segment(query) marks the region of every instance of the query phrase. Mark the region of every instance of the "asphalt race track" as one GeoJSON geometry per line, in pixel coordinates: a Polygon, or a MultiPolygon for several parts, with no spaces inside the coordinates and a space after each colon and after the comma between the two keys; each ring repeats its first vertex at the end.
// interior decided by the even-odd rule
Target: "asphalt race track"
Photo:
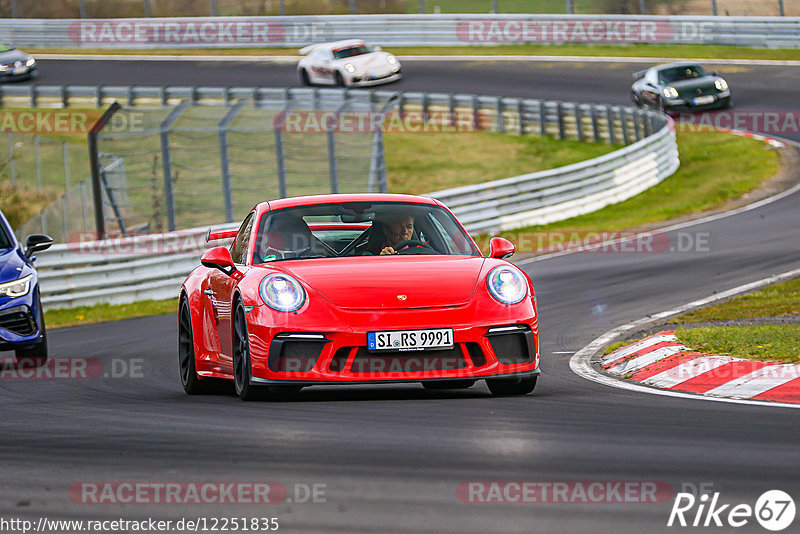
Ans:
{"type": "MultiPolygon", "coordinates": [[[[233,394],[190,398],[181,390],[177,369],[175,316],[154,317],[54,331],[49,335],[52,355],[98,358],[110,372],[113,359],[142,367],[131,377],[88,380],[6,380],[0,381],[2,482],[0,486],[1,517],[99,519],[277,517],[284,532],[452,532],[643,533],[669,531],[730,531],[722,528],[667,528],[673,494],[687,485],[713,487],[721,503],[752,505],[765,490],[780,489],[800,500],[798,411],[641,394],[595,384],[570,372],[569,357],[603,332],[629,321],[749,282],[800,267],[800,193],[753,210],[670,233],[671,244],[707,239],[708,247],[650,253],[583,253],[549,258],[525,266],[536,284],[540,315],[543,374],[534,394],[519,398],[493,398],[483,383],[462,392],[427,392],[417,385],[310,388],[288,403],[241,403],[233,394]],[[73,502],[69,487],[87,481],[132,482],[279,482],[288,489],[291,502],[269,505],[96,505],[73,502]],[[668,497],[657,503],[464,504],[457,497],[458,484],[469,481],[656,481],[672,487],[668,497]],[[303,502],[304,486],[324,484],[324,502],[303,502]]],[[[466,92],[627,104],[632,71],[644,68],[636,63],[413,62],[404,63],[405,78],[391,89],[466,92]]],[[[39,83],[299,86],[292,66],[257,63],[66,61],[42,60],[39,83]]],[[[796,110],[800,71],[794,66],[720,66],[733,91],[738,110],[796,110]]],[[[752,518],[742,532],[765,532],[752,518]]]]}

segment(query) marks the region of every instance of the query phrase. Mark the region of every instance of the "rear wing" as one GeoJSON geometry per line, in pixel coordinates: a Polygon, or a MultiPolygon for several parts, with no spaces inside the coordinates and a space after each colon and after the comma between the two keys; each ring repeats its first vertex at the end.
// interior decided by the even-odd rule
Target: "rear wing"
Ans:
{"type": "Polygon", "coordinates": [[[642,79],[645,75],[649,69],[644,69],[646,70],[639,71],[632,74],[633,79],[636,80],[642,79]]]}
{"type": "Polygon", "coordinates": [[[321,45],[319,44],[312,44],[314,45],[309,45],[300,49],[299,52],[300,55],[306,55],[310,53],[316,48],[321,45]]]}
{"type": "Polygon", "coordinates": [[[206,234],[206,242],[210,242],[212,241],[232,238],[236,237],[239,229],[217,230],[213,230],[209,228],[206,234]]]}

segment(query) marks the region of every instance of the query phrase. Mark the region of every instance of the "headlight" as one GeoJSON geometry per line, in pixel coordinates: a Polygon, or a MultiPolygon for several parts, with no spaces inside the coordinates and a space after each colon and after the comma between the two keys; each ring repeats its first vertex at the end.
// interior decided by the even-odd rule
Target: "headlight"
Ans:
{"type": "Polygon", "coordinates": [[[667,86],[662,91],[664,95],[668,98],[677,98],[678,94],[677,90],[673,87],[669,86],[667,86]]]}
{"type": "Polygon", "coordinates": [[[353,64],[351,63],[347,63],[349,64],[345,64],[344,68],[349,72],[351,73],[355,72],[355,68],[353,64]]]}
{"type": "Polygon", "coordinates": [[[0,71],[7,71],[11,69],[12,68],[6,65],[0,65],[0,71]]]}
{"type": "Polygon", "coordinates": [[[30,290],[30,286],[33,276],[31,273],[30,275],[14,281],[2,284],[0,284],[0,296],[15,297],[19,297],[27,294],[30,290]]]}
{"type": "Polygon", "coordinates": [[[395,65],[397,62],[396,58],[394,56],[390,55],[385,58],[390,65],[395,65]]]}
{"type": "Polygon", "coordinates": [[[728,85],[726,81],[722,78],[718,78],[715,82],[715,87],[720,91],[724,91],[728,89],[728,85]]]}
{"type": "Polygon", "coordinates": [[[491,295],[500,302],[507,305],[518,303],[524,299],[528,292],[527,282],[523,274],[513,267],[502,265],[492,269],[487,276],[487,286],[491,295]]]}
{"type": "Polygon", "coordinates": [[[268,306],[278,311],[287,312],[293,312],[297,310],[304,304],[306,297],[305,291],[300,283],[290,276],[284,274],[274,273],[265,277],[260,284],[259,292],[262,299],[268,306]]]}
{"type": "Polygon", "coordinates": [[[33,57],[29,57],[26,62],[26,66],[28,66],[29,67],[34,65],[36,61],[33,57]]]}

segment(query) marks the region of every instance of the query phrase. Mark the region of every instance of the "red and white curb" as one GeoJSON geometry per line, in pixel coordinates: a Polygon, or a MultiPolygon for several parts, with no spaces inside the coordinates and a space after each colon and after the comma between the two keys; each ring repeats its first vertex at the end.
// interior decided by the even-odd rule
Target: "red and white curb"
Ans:
{"type": "Polygon", "coordinates": [[[617,350],[603,357],[600,365],[606,373],[631,381],[654,387],[709,396],[800,404],[800,365],[764,362],[696,352],[678,342],[673,331],[664,331],[617,350]]]}
{"type": "Polygon", "coordinates": [[[724,128],[716,128],[720,131],[735,135],[746,137],[761,141],[766,143],[773,147],[778,148],[782,148],[786,146],[784,143],[776,139],[759,134],[741,130],[724,128]]]}

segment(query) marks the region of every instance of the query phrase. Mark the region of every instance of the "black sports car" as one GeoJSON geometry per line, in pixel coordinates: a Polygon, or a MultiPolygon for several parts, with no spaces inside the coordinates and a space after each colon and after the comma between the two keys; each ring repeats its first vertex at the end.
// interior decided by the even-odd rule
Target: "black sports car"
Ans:
{"type": "Polygon", "coordinates": [[[708,72],[700,65],[688,61],[659,65],[633,74],[635,80],[631,88],[631,97],[636,106],[645,106],[666,112],[675,111],[697,111],[726,108],[732,105],[731,92],[726,81],[715,71],[708,72]]]}
{"type": "Polygon", "coordinates": [[[28,79],[38,74],[38,66],[36,60],[31,56],[9,45],[0,43],[0,82],[16,80],[28,79]]]}

